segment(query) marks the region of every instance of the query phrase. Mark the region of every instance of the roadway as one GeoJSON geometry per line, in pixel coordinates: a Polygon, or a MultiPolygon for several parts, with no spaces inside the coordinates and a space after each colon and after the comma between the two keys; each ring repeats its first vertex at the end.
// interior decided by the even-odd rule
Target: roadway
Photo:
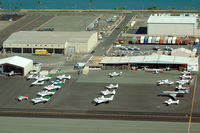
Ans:
{"type": "Polygon", "coordinates": [[[118,37],[123,29],[128,23],[132,18],[133,16],[133,14],[125,14],[124,13],[125,17],[122,21],[113,31],[110,35],[110,36],[104,38],[103,42],[102,42],[96,47],[94,55],[97,56],[101,56],[106,54],[107,52],[107,51],[115,41],[118,37]]]}
{"type": "Polygon", "coordinates": [[[0,31],[0,47],[1,49],[3,45],[3,41],[5,41],[13,32],[22,31],[29,31],[37,28],[42,24],[46,22],[52,18],[54,16],[47,15],[49,16],[39,15],[27,15],[23,17],[17,21],[6,28],[0,31]]]}

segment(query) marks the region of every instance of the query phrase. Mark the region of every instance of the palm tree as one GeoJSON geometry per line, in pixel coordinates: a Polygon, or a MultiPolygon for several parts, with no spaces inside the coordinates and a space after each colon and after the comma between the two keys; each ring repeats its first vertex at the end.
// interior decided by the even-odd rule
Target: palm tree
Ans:
{"type": "Polygon", "coordinates": [[[90,9],[92,6],[93,0],[89,0],[90,5],[90,9]]]}
{"type": "Polygon", "coordinates": [[[0,8],[2,8],[2,4],[3,4],[0,0],[0,8]]]}
{"type": "Polygon", "coordinates": [[[38,3],[38,7],[41,8],[41,1],[39,0],[36,2],[38,3]]]}

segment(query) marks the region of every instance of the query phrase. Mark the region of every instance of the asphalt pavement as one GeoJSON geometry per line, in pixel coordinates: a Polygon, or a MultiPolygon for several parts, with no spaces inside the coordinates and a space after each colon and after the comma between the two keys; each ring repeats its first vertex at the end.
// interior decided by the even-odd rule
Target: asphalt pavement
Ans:
{"type": "Polygon", "coordinates": [[[103,42],[98,45],[95,49],[95,51],[94,55],[97,56],[101,56],[106,54],[108,49],[110,48],[118,37],[121,32],[123,29],[128,23],[132,18],[133,16],[133,14],[125,14],[124,13],[125,17],[122,21],[113,31],[110,35],[110,36],[104,38],[103,42]]]}
{"type": "MultiPolygon", "coordinates": [[[[121,132],[128,133],[171,133],[169,132],[178,133],[186,133],[187,131],[187,124],[189,123],[177,122],[159,122],[143,121],[139,121],[109,120],[101,120],[79,119],[70,119],[42,118],[32,118],[12,117],[0,117],[0,121],[1,125],[0,132],[5,133],[15,133],[13,132],[22,133],[36,133],[34,132],[41,133],[53,133],[57,132],[62,133],[123,133],[121,132]]],[[[193,123],[191,127],[191,132],[189,133],[198,133],[200,132],[199,123],[193,123]]]]}
{"type": "Polygon", "coordinates": [[[27,15],[23,17],[14,23],[10,25],[6,28],[0,31],[0,47],[1,49],[3,45],[3,41],[5,41],[13,32],[22,31],[29,31],[37,28],[42,24],[51,19],[53,16],[48,15],[50,16],[34,15],[27,15]]]}

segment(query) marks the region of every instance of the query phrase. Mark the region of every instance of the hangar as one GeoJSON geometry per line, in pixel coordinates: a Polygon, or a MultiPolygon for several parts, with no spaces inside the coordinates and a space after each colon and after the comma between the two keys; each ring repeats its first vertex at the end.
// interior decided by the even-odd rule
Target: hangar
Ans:
{"type": "Polygon", "coordinates": [[[84,31],[80,32],[70,32],[42,31],[20,31],[12,34],[8,39],[3,42],[3,48],[7,51],[13,52],[16,53],[34,53],[36,49],[44,49],[48,51],[50,53],[62,54],[66,54],[71,55],[75,53],[87,53],[92,51],[95,46],[96,48],[97,42],[97,32],[84,31]]]}
{"type": "Polygon", "coordinates": [[[14,57],[11,57],[0,59],[0,69],[1,73],[10,73],[12,70],[14,73],[18,73],[23,76],[26,76],[29,72],[30,71],[33,69],[33,61],[29,59],[17,56],[12,56],[14,57]]]}
{"type": "Polygon", "coordinates": [[[183,57],[173,56],[164,55],[152,54],[154,55],[146,56],[139,56],[121,57],[105,57],[101,60],[100,64],[102,64],[104,69],[125,69],[130,70],[134,68],[142,68],[146,67],[151,68],[159,68],[157,69],[169,67],[172,69],[177,70],[183,70],[184,68],[188,70],[197,71],[198,71],[198,57],[194,58],[183,57]]]}
{"type": "Polygon", "coordinates": [[[161,36],[164,35],[181,36],[194,36],[197,28],[197,21],[196,17],[192,16],[150,16],[147,22],[147,33],[150,35],[157,35],[161,36]]]}

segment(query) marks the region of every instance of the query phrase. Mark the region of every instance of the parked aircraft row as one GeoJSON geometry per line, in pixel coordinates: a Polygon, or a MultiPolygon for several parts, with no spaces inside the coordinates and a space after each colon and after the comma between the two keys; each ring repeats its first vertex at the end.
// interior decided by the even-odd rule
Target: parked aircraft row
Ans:
{"type": "Polygon", "coordinates": [[[95,104],[96,105],[103,103],[108,103],[114,99],[114,95],[116,94],[116,90],[114,89],[116,89],[120,86],[117,84],[115,85],[111,84],[107,85],[109,86],[105,86],[107,89],[103,91],[100,92],[102,96],[98,97],[93,99],[93,101],[95,104]],[[108,95],[112,95],[109,97],[104,97],[108,95]],[[114,90],[111,90],[112,89],[114,90]]]}
{"type": "MultiPolygon", "coordinates": [[[[66,76],[66,75],[62,74],[64,75],[60,75],[55,78],[58,79],[50,82],[53,84],[45,86],[44,85],[44,90],[40,92],[37,93],[37,96],[40,96],[32,99],[31,98],[31,102],[34,104],[41,103],[45,103],[50,100],[50,97],[55,94],[56,90],[60,89],[65,82],[67,80],[71,79],[71,75],[66,76]]],[[[31,75],[33,76],[29,76],[28,79],[35,79],[35,81],[30,85],[43,85],[44,83],[44,81],[48,81],[49,80],[52,78],[52,75],[48,76],[49,77],[43,76],[39,76],[31,75]]],[[[28,95],[24,96],[21,96],[15,97],[19,100],[17,101],[28,100],[28,95]]]]}
{"type": "MultiPolygon", "coordinates": [[[[177,100],[177,97],[181,96],[181,97],[185,96],[183,95],[189,93],[190,87],[189,85],[192,81],[192,76],[187,74],[191,74],[191,72],[185,71],[180,74],[184,74],[180,76],[178,76],[182,79],[178,81],[175,82],[178,84],[178,86],[176,86],[174,91],[162,91],[157,95],[160,96],[167,96],[171,98],[167,100],[165,101],[163,102],[168,105],[175,104],[179,104],[179,100],[177,100]],[[187,85],[189,86],[184,86],[187,85]]],[[[165,84],[170,85],[174,83],[174,82],[170,81],[167,79],[165,80],[159,80],[157,84],[157,85],[161,85],[165,84]]]]}

